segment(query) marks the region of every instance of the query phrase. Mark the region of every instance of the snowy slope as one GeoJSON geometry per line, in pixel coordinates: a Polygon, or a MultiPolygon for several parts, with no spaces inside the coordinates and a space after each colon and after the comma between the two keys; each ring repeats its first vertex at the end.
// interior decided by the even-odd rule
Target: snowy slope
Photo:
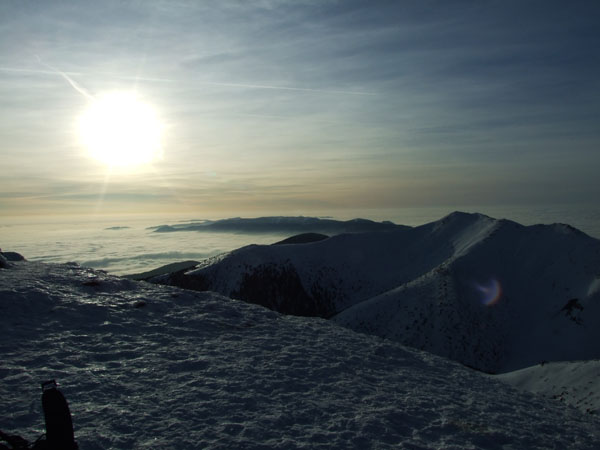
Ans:
{"type": "Polygon", "coordinates": [[[334,318],[337,322],[351,328],[389,338],[454,359],[479,369],[491,372],[504,372],[537,364],[541,361],[580,360],[600,357],[600,296],[597,289],[600,279],[600,242],[564,225],[524,227],[510,221],[496,221],[492,231],[475,239],[454,241],[456,253],[443,264],[418,279],[348,309],[334,318]]]}
{"type": "Polygon", "coordinates": [[[0,429],[34,438],[43,430],[39,381],[57,378],[71,406],[76,434],[81,450],[118,448],[205,449],[313,448],[542,449],[594,449],[600,446],[599,420],[557,402],[527,394],[450,361],[371,336],[358,334],[321,319],[284,316],[260,307],[208,293],[193,292],[121,279],[77,266],[19,262],[8,269],[0,269],[1,378],[0,389],[0,429]]]}
{"type": "Polygon", "coordinates": [[[505,220],[497,220],[478,214],[454,213],[438,221],[418,227],[386,232],[346,234],[304,245],[250,246],[204,261],[196,270],[157,277],[151,281],[194,289],[215,291],[224,295],[263,305],[280,312],[330,318],[349,328],[391,339],[450,358],[484,371],[503,372],[534,365],[543,360],[567,360],[600,358],[600,319],[600,242],[566,225],[524,226],[505,220]]]}
{"type": "Polygon", "coordinates": [[[431,224],[415,228],[404,227],[394,231],[387,231],[336,235],[326,240],[302,245],[259,246],[252,245],[204,261],[197,270],[187,272],[185,276],[159,277],[151,281],[201,290],[212,290],[236,298],[265,305],[282,312],[295,314],[328,317],[351,306],[409,281],[431,270],[454,255],[451,239],[481,233],[480,228],[492,226],[493,221],[478,215],[482,221],[473,220],[458,229],[454,224],[438,229],[431,224]]]}
{"type": "Polygon", "coordinates": [[[596,360],[588,361],[574,361],[545,363],[508,373],[494,376],[495,378],[527,391],[542,394],[547,397],[559,400],[569,405],[576,407],[584,412],[592,414],[600,414],[600,361],[596,360]]]}

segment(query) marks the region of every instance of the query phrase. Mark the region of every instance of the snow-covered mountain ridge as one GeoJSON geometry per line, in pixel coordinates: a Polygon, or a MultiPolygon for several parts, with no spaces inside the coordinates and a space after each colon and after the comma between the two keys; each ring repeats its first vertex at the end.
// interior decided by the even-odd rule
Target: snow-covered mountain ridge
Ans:
{"type": "Polygon", "coordinates": [[[600,358],[600,319],[600,242],[569,226],[560,224],[527,226],[478,214],[454,213],[442,219],[419,227],[377,232],[344,234],[302,245],[248,246],[203,262],[194,270],[156,277],[150,281],[194,289],[215,291],[227,296],[263,305],[284,313],[327,317],[351,329],[391,339],[450,358],[484,371],[503,372],[534,365],[542,361],[600,358]]]}
{"type": "Polygon", "coordinates": [[[56,377],[70,403],[77,439],[82,450],[117,448],[205,449],[394,448],[462,449],[596,449],[600,444],[598,419],[550,400],[524,393],[453,362],[376,337],[356,333],[325,320],[281,315],[263,308],[210,293],[202,293],[126,280],[74,265],[46,265],[41,263],[15,262],[0,271],[0,350],[3,362],[0,368],[0,429],[32,439],[42,432],[43,420],[40,403],[39,381],[56,377]]]}
{"type": "Polygon", "coordinates": [[[366,219],[355,219],[343,221],[328,218],[304,217],[270,216],[272,217],[244,218],[232,218],[216,220],[201,220],[175,224],[150,227],[154,232],[160,233],[190,231],[202,232],[211,231],[257,233],[279,232],[298,233],[308,232],[334,234],[353,232],[381,231],[407,228],[406,226],[398,225],[388,221],[378,222],[366,219]]]}

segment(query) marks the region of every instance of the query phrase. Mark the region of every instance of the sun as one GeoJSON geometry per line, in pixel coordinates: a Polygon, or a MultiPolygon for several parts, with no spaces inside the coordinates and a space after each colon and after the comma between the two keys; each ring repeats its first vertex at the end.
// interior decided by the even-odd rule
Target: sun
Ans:
{"type": "Polygon", "coordinates": [[[131,92],[113,92],[94,98],[88,108],[79,118],[79,131],[81,140],[93,158],[111,167],[133,168],[151,162],[160,156],[162,126],[153,108],[131,92]]]}

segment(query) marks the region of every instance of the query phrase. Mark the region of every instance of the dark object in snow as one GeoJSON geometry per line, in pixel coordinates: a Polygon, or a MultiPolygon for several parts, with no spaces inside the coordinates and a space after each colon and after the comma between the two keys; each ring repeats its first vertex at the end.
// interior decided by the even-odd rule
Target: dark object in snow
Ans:
{"type": "Polygon", "coordinates": [[[42,383],[42,404],[44,412],[46,429],[46,434],[37,439],[34,443],[30,444],[27,440],[17,435],[10,435],[0,431],[0,440],[6,442],[8,446],[4,444],[0,443],[0,450],[78,450],[78,446],[75,441],[71,416],[68,405],[64,396],[58,389],[55,380],[51,380],[42,383]]]}
{"type": "Polygon", "coordinates": [[[26,261],[26,259],[20,254],[16,252],[4,252],[0,250],[0,254],[8,261],[11,262],[26,261]]]}
{"type": "Polygon", "coordinates": [[[0,269],[5,268],[10,268],[11,266],[11,265],[8,261],[7,257],[4,254],[0,248],[0,269]]]}
{"type": "Polygon", "coordinates": [[[9,449],[7,450],[16,449],[29,449],[30,447],[28,441],[17,435],[10,435],[0,431],[0,440],[6,442],[9,446],[0,443],[0,450],[9,449]]]}
{"type": "Polygon", "coordinates": [[[139,301],[137,301],[133,304],[134,308],[141,308],[146,306],[146,302],[141,300],[139,301]]]}
{"type": "Polygon", "coordinates": [[[7,260],[2,254],[0,251],[0,268],[10,268],[11,266],[9,262],[7,260]]]}
{"type": "Polygon", "coordinates": [[[99,286],[101,283],[100,281],[95,278],[91,279],[82,283],[84,286],[88,286],[95,287],[99,286]]]}
{"type": "Polygon", "coordinates": [[[75,441],[71,415],[66,399],[58,389],[55,380],[52,380],[42,383],[42,404],[44,412],[46,429],[46,440],[48,450],[77,450],[78,446],[75,441]]]}

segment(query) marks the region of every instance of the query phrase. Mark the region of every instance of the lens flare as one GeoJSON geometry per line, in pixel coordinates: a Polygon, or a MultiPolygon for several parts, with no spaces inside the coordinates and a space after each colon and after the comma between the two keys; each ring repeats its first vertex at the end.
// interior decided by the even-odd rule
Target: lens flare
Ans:
{"type": "Polygon", "coordinates": [[[487,283],[483,284],[475,283],[474,287],[481,295],[480,301],[486,306],[492,306],[496,304],[500,299],[502,295],[502,289],[501,285],[499,281],[495,279],[490,279],[487,283]]]}

